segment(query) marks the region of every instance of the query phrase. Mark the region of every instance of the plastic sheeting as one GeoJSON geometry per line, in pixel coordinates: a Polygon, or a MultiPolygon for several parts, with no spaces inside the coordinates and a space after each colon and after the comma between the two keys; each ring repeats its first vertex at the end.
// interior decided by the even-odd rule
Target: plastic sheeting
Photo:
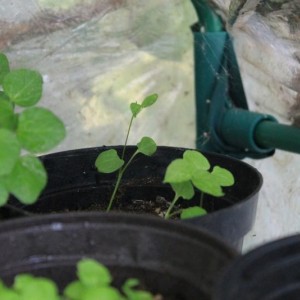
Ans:
{"type": "Polygon", "coordinates": [[[152,136],[159,145],[171,145],[193,147],[195,138],[195,118],[193,76],[193,43],[190,25],[196,21],[194,9],[189,1],[174,0],[166,1],[154,0],[150,1],[130,0],[68,0],[63,1],[43,0],[0,0],[0,43],[1,51],[5,52],[16,68],[25,67],[37,69],[44,75],[44,95],[42,105],[51,108],[62,118],[67,127],[68,135],[65,141],[56,150],[115,144],[123,144],[130,116],[129,103],[135,101],[141,101],[146,94],[159,93],[159,102],[152,108],[140,115],[133,129],[130,143],[135,143],[144,135],[152,136]]]}

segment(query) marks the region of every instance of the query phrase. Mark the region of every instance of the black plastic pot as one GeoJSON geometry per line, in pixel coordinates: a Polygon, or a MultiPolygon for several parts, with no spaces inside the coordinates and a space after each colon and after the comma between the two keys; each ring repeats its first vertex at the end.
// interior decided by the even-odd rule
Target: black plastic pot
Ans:
{"type": "Polygon", "coordinates": [[[300,235],[297,235],[279,240],[260,247],[237,259],[228,269],[222,277],[218,285],[214,300],[230,300],[234,299],[253,300],[299,300],[300,296],[300,235]]]}
{"type": "MultiPolygon", "coordinates": [[[[9,201],[10,208],[20,210],[25,214],[33,214],[85,210],[96,210],[99,203],[105,203],[104,207],[106,207],[116,179],[116,174],[99,174],[94,165],[96,158],[101,151],[112,148],[116,148],[120,154],[124,147],[103,147],[74,150],[47,155],[42,157],[49,175],[49,181],[45,191],[35,205],[23,206],[15,201],[9,201]]],[[[219,165],[228,169],[234,174],[236,181],[235,185],[225,190],[226,198],[205,197],[204,206],[210,213],[204,217],[191,219],[183,222],[197,226],[201,226],[218,235],[238,249],[241,248],[244,235],[251,229],[255,218],[258,193],[262,184],[262,178],[259,172],[248,164],[224,155],[205,153],[212,165],[219,165]]],[[[158,197],[162,197],[171,201],[174,195],[169,185],[162,183],[166,168],[173,159],[182,157],[185,148],[159,147],[155,155],[150,157],[142,155],[137,156],[130,167],[126,170],[119,195],[124,203],[137,199],[142,199],[152,201],[158,197]]],[[[181,202],[182,206],[199,205],[199,194],[194,200],[181,202]]],[[[125,159],[127,160],[137,148],[133,146],[127,148],[125,159]]]]}
{"type": "Polygon", "coordinates": [[[167,222],[156,217],[117,213],[106,214],[102,213],[69,213],[67,214],[55,214],[30,218],[22,218],[1,222],[0,227],[0,278],[7,284],[11,284],[15,275],[21,273],[31,273],[38,276],[45,276],[54,279],[62,289],[68,282],[75,279],[75,265],[77,261],[84,257],[94,258],[109,267],[115,280],[114,284],[118,286],[128,278],[139,278],[143,288],[147,288],[154,293],[160,293],[164,295],[164,300],[189,300],[210,299],[216,280],[223,270],[237,254],[230,248],[206,232],[195,229],[172,221],[167,222]]]}

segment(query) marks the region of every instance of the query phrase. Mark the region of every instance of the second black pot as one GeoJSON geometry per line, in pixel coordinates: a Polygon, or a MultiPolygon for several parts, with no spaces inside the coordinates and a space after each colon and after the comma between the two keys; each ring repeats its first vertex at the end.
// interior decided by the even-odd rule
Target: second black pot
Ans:
{"type": "MultiPolygon", "coordinates": [[[[99,203],[108,203],[116,178],[116,174],[99,174],[94,166],[96,158],[101,151],[114,148],[121,154],[123,147],[103,147],[74,150],[46,155],[41,158],[49,174],[49,182],[44,192],[37,203],[29,206],[25,206],[12,199],[9,204],[10,210],[24,215],[71,211],[96,210],[99,203]]],[[[225,189],[226,196],[221,198],[205,197],[204,206],[210,213],[203,217],[190,219],[183,222],[196,226],[205,228],[222,238],[236,248],[241,249],[244,235],[251,229],[255,218],[258,194],[262,184],[262,178],[259,172],[248,164],[227,156],[209,153],[204,153],[209,160],[212,166],[219,165],[230,170],[234,175],[236,181],[234,186],[225,189]]],[[[156,154],[151,157],[140,155],[136,157],[130,167],[126,170],[119,194],[120,199],[124,202],[141,199],[152,201],[158,197],[162,197],[170,201],[174,196],[173,192],[168,185],[162,183],[166,168],[171,161],[177,158],[181,158],[186,149],[170,147],[158,147],[156,154]]],[[[179,203],[185,207],[199,204],[199,194],[192,200],[179,203]]],[[[126,151],[125,161],[129,158],[137,147],[129,146],[126,151]]]]}
{"type": "Polygon", "coordinates": [[[230,300],[234,299],[253,300],[298,300],[300,297],[300,234],[275,241],[256,248],[247,254],[237,259],[228,269],[220,281],[215,295],[214,300],[230,300]]]}
{"type": "Polygon", "coordinates": [[[115,280],[114,285],[118,286],[128,278],[138,278],[141,282],[142,286],[152,292],[164,295],[164,300],[210,300],[215,283],[224,269],[236,255],[234,251],[223,243],[206,232],[195,229],[172,221],[168,222],[155,217],[118,213],[69,213],[17,219],[0,223],[0,278],[7,284],[11,284],[16,274],[23,273],[29,273],[39,276],[50,277],[62,288],[68,283],[75,279],[75,264],[83,257],[94,258],[109,267],[115,280]]]}

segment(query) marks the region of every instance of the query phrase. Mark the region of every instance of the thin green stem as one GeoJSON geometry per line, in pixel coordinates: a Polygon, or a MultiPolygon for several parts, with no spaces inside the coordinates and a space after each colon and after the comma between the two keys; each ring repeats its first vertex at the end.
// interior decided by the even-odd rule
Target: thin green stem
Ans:
{"type": "Polygon", "coordinates": [[[138,149],[131,157],[129,161],[127,162],[125,166],[124,166],[119,170],[116,183],[112,194],[110,199],[109,204],[106,210],[107,212],[110,211],[112,206],[118,189],[120,185],[121,180],[125,171],[130,164],[133,160],[135,156],[139,153],[138,149]]]}
{"type": "Polygon", "coordinates": [[[180,214],[183,210],[184,209],[180,209],[174,212],[169,214],[169,218],[171,218],[175,216],[180,214]]]}
{"type": "Polygon", "coordinates": [[[134,116],[132,115],[129,125],[127,132],[127,133],[123,149],[121,158],[124,159],[125,152],[129,136],[132,125],[134,118],[134,116]]]}
{"type": "Polygon", "coordinates": [[[167,219],[169,219],[171,215],[171,213],[175,205],[179,198],[179,197],[176,193],[174,197],[174,198],[169,207],[166,213],[164,218],[167,219]]]}

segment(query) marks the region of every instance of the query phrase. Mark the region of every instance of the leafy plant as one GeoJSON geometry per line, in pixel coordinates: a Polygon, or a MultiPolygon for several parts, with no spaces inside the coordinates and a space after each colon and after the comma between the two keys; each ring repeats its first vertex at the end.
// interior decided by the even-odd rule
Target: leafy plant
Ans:
{"type": "Polygon", "coordinates": [[[2,282],[0,282],[0,300],[22,300],[26,299],[35,300],[116,300],[153,300],[153,295],[149,292],[135,289],[139,284],[138,279],[127,279],[121,288],[122,293],[117,289],[111,285],[112,281],[112,277],[108,269],[103,265],[95,260],[86,258],[81,260],[77,263],[77,275],[78,279],[68,284],[63,291],[63,295],[59,295],[59,292],[56,283],[50,279],[41,277],[36,277],[30,274],[21,274],[16,276],[12,287],[8,287],[2,282]]]}
{"type": "Polygon", "coordinates": [[[183,159],[176,159],[169,164],[165,173],[164,182],[170,184],[175,193],[174,198],[165,215],[166,220],[172,216],[172,215],[181,213],[180,217],[183,219],[190,218],[203,215],[207,213],[203,207],[203,199],[204,193],[217,197],[225,196],[224,195],[222,187],[227,187],[233,185],[235,180],[233,174],[228,170],[219,166],[214,166],[212,170],[209,162],[203,154],[194,150],[186,150],[183,155],[183,159]],[[172,212],[179,198],[189,200],[193,198],[195,193],[195,189],[202,191],[199,205],[180,210],[180,211],[172,212]]]}
{"type": "Polygon", "coordinates": [[[10,193],[20,200],[23,204],[32,204],[38,197],[45,186],[47,181],[47,174],[41,162],[35,155],[39,153],[49,151],[59,143],[65,136],[65,129],[63,123],[50,110],[43,108],[34,106],[41,100],[43,80],[41,74],[35,71],[27,69],[23,69],[11,70],[7,57],[2,53],[0,53],[0,206],[6,203],[10,193]]]}
{"type": "Polygon", "coordinates": [[[121,157],[120,157],[115,149],[112,149],[101,152],[97,158],[95,164],[98,171],[102,173],[112,173],[118,171],[117,180],[108,205],[107,212],[111,210],[114,200],[122,179],[124,173],[135,157],[139,154],[143,154],[147,156],[151,156],[157,151],[157,146],[155,142],[152,138],[148,137],[143,137],[137,145],[137,149],[128,161],[125,164],[124,158],[128,140],[129,136],[132,126],[134,120],[142,110],[153,105],[157,100],[158,96],[157,94],[154,94],[147,96],[140,105],[136,102],[130,104],[131,115],[132,114],[127,133],[121,157]]]}

